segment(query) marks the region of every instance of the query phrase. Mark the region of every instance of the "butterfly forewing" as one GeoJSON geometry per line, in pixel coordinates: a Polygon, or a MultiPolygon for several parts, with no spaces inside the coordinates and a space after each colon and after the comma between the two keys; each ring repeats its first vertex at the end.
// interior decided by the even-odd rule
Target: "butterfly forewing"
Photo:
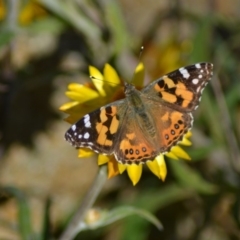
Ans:
{"type": "Polygon", "coordinates": [[[86,115],[72,126],[65,134],[65,139],[71,143],[71,144],[77,148],[84,147],[89,148],[99,153],[106,154],[112,154],[114,149],[116,139],[119,129],[120,123],[120,119],[121,111],[125,109],[120,110],[121,105],[123,109],[122,100],[116,102],[113,104],[109,104],[86,115]]]}
{"type": "Polygon", "coordinates": [[[183,67],[168,74],[157,80],[145,87],[142,91],[150,97],[158,101],[163,101],[169,106],[173,108],[178,109],[182,111],[187,111],[189,112],[195,110],[199,104],[201,97],[202,92],[204,88],[212,77],[213,64],[209,63],[198,63],[187,67],[183,67]]]}

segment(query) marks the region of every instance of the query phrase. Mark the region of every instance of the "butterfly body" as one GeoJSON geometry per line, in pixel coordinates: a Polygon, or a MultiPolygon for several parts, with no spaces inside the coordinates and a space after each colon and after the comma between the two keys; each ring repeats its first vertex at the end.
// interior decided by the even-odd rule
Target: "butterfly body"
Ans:
{"type": "Polygon", "coordinates": [[[148,106],[152,104],[152,100],[148,98],[148,96],[142,92],[138,90],[132,85],[128,83],[125,83],[125,92],[127,104],[125,106],[127,107],[126,112],[130,113],[129,114],[129,119],[134,119],[143,132],[148,132],[148,136],[152,138],[156,137],[156,129],[155,124],[150,114],[147,112],[148,106]]]}
{"type": "Polygon", "coordinates": [[[108,155],[114,154],[116,159],[121,163],[128,164],[139,164],[154,159],[157,155],[170,151],[171,147],[175,145],[179,142],[192,126],[193,121],[192,112],[198,107],[202,92],[212,75],[212,64],[208,63],[199,63],[187,67],[176,70],[149,84],[140,91],[136,89],[133,85],[125,82],[125,92],[126,98],[109,104],[98,109],[91,113],[86,115],[75,124],[66,132],[65,137],[72,145],[78,148],[83,147],[89,148],[99,153],[108,155]]]}

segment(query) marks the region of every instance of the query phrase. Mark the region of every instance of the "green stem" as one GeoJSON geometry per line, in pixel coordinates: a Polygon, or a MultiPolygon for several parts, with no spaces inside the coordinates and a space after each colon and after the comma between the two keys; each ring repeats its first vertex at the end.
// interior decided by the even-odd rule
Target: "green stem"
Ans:
{"type": "Polygon", "coordinates": [[[79,208],[72,219],[63,233],[60,237],[59,240],[72,240],[77,234],[81,229],[81,225],[88,210],[91,208],[100,192],[105,183],[107,179],[107,165],[105,164],[101,166],[100,166],[98,174],[84,198],[79,208]]]}
{"type": "Polygon", "coordinates": [[[7,16],[7,21],[8,29],[14,33],[15,33],[18,26],[18,22],[17,24],[19,12],[20,6],[20,1],[18,0],[10,0],[8,1],[7,2],[7,7],[9,10],[7,16]]]}

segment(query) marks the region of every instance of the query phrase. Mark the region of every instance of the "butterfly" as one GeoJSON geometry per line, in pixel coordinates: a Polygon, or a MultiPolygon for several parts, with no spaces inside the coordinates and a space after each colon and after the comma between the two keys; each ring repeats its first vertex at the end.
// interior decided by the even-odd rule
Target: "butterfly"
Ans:
{"type": "Polygon", "coordinates": [[[160,154],[168,153],[172,147],[182,140],[183,136],[191,129],[193,122],[192,112],[198,107],[202,94],[203,90],[213,75],[213,64],[204,62],[180,68],[152,82],[139,91],[131,83],[125,83],[125,98],[106,105],[86,115],[72,126],[65,134],[65,139],[78,148],[84,147],[89,148],[98,153],[109,155],[113,154],[118,162],[124,164],[140,164],[153,159],[160,154]]]}

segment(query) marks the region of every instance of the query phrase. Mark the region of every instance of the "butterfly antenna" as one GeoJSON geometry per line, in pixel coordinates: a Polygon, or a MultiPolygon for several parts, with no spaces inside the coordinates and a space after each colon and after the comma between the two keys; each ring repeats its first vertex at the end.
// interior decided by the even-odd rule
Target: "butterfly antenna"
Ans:
{"type": "Polygon", "coordinates": [[[91,75],[89,77],[92,79],[104,82],[113,84],[117,85],[121,85],[121,84],[109,81],[101,79],[98,78],[91,75]]]}
{"type": "Polygon", "coordinates": [[[139,54],[139,63],[141,60],[142,55],[144,48],[144,46],[141,46],[139,54]]]}
{"type": "Polygon", "coordinates": [[[143,52],[144,48],[144,46],[141,46],[139,53],[137,66],[135,68],[133,76],[131,80],[131,82],[134,82],[134,78],[136,77],[136,71],[137,69],[140,65],[143,52]]]}

